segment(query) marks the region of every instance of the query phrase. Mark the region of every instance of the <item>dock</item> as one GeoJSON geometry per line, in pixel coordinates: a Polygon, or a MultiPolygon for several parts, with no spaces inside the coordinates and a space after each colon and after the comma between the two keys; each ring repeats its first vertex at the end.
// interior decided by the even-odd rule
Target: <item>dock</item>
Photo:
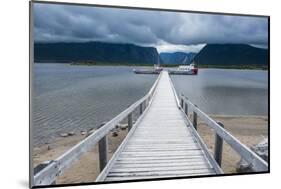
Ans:
{"type": "Polygon", "coordinates": [[[95,182],[107,182],[166,178],[191,177],[197,176],[218,175],[223,174],[221,167],[223,144],[225,142],[229,145],[247,162],[251,164],[253,170],[257,172],[264,172],[268,171],[268,164],[261,158],[223,128],[223,124],[219,123],[212,119],[195,105],[189,99],[182,95],[178,95],[174,87],[168,72],[164,70],[160,74],[152,87],[147,94],[104,125],[82,141],[66,152],[57,159],[46,162],[38,172],[32,178],[33,185],[40,186],[55,184],[56,178],[66,170],[86,152],[90,150],[97,144],[99,145],[99,153],[100,173],[95,182]],[[108,159],[107,136],[111,129],[112,129],[124,119],[128,120],[128,134],[118,148],[111,159],[108,159]],[[213,155],[197,132],[197,123],[199,118],[207,124],[215,133],[215,147],[213,155]],[[133,125],[133,112],[139,109],[140,115],[133,125]],[[192,114],[192,119],[188,116],[192,114]]]}
{"type": "Polygon", "coordinates": [[[98,181],[111,181],[154,178],[172,177],[181,176],[186,176],[202,174],[213,174],[222,173],[218,169],[214,170],[214,165],[211,164],[206,156],[206,152],[202,148],[195,135],[192,134],[191,125],[185,122],[182,113],[178,107],[177,103],[168,73],[169,72],[164,71],[160,78],[159,83],[156,88],[152,102],[144,113],[140,121],[135,125],[135,129],[131,131],[132,133],[127,139],[126,143],[123,143],[124,147],[117,152],[118,154],[104,170],[97,180],[98,181]]]}

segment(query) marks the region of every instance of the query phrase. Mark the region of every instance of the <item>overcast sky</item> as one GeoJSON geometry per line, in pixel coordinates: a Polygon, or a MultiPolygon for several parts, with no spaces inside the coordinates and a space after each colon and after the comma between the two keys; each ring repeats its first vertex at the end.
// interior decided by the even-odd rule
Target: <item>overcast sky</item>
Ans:
{"type": "Polygon", "coordinates": [[[198,52],[206,43],[240,43],[249,44],[260,47],[267,47],[268,41],[268,29],[267,18],[257,17],[228,16],[218,15],[187,13],[181,13],[157,11],[137,10],[80,6],[49,4],[40,4],[36,3],[34,7],[34,37],[36,42],[75,42],[98,41],[121,43],[131,43],[143,46],[151,46],[156,47],[159,52],[174,52],[178,51],[185,52],[198,52]]]}

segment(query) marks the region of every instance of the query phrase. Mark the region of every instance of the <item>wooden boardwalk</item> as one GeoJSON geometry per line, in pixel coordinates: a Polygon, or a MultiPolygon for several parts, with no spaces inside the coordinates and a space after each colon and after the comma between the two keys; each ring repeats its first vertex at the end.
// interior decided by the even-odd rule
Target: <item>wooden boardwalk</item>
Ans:
{"type": "Polygon", "coordinates": [[[142,118],[137,124],[136,129],[131,131],[132,133],[129,137],[123,149],[119,152],[118,156],[111,160],[113,162],[107,166],[97,181],[112,181],[155,178],[203,175],[217,174],[217,173],[213,166],[209,161],[196,136],[193,134],[191,126],[185,121],[184,116],[178,105],[171,81],[167,72],[163,71],[150,105],[144,113],[142,118]]]}
{"type": "Polygon", "coordinates": [[[165,178],[173,178],[193,176],[201,176],[219,174],[223,174],[221,167],[223,143],[224,141],[241,156],[244,160],[250,164],[254,172],[268,172],[268,164],[261,158],[223,128],[223,124],[217,122],[211,118],[185,97],[182,95],[177,95],[172,82],[167,71],[162,71],[149,92],[143,97],[134,103],[111,120],[56,159],[44,162],[34,169],[31,169],[31,186],[46,186],[55,184],[58,176],[63,175],[66,170],[74,164],[86,152],[92,149],[97,143],[99,146],[99,162],[101,172],[96,180],[98,182],[122,181],[131,180],[165,178]],[[108,157],[108,148],[107,135],[124,119],[128,119],[128,126],[129,132],[109,161],[108,157]],[[214,155],[212,155],[204,142],[197,132],[197,120],[199,117],[215,134],[215,142],[214,155]],[[141,115],[133,125],[133,112],[138,109],[140,110],[141,115]],[[193,121],[187,116],[192,114],[193,121]]]}

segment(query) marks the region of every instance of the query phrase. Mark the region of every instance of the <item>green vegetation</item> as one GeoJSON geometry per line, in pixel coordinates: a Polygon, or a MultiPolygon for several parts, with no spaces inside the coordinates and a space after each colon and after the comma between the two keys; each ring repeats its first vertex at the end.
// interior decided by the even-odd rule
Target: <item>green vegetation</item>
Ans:
{"type": "MultiPolygon", "coordinates": [[[[76,65],[95,66],[138,66],[151,67],[155,66],[153,64],[135,63],[122,62],[118,63],[104,62],[100,62],[87,61],[83,62],[72,62],[71,65],[76,65]]],[[[227,69],[234,69],[261,70],[268,70],[268,66],[262,65],[215,65],[201,64],[196,66],[198,66],[198,68],[210,68],[227,69]]],[[[161,64],[162,67],[177,67],[183,64],[161,64]]]]}
{"type": "Polygon", "coordinates": [[[71,65],[77,65],[94,66],[138,66],[149,67],[147,66],[153,67],[154,65],[155,64],[140,63],[136,63],[120,62],[113,62],[115,63],[109,62],[102,62],[87,61],[83,62],[72,62],[71,65]]]}
{"type": "Polygon", "coordinates": [[[268,66],[262,65],[198,65],[199,68],[213,68],[228,69],[238,69],[253,70],[268,70],[268,66]]]}

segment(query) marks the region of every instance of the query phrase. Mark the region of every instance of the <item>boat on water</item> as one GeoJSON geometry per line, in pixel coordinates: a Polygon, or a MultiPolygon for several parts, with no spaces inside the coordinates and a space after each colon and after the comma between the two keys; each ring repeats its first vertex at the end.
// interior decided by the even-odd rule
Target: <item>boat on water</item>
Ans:
{"type": "Polygon", "coordinates": [[[163,69],[162,67],[158,65],[154,65],[154,68],[146,69],[133,69],[134,73],[139,74],[159,74],[163,69]]]}
{"type": "MultiPolygon", "coordinates": [[[[189,64],[191,65],[181,65],[177,68],[172,69],[168,69],[169,74],[180,75],[196,75],[198,74],[198,70],[197,66],[193,63],[189,64]]],[[[142,69],[133,69],[133,72],[137,74],[159,74],[163,69],[164,68],[159,65],[161,64],[158,64],[154,65],[154,68],[142,69]]]]}
{"type": "Polygon", "coordinates": [[[176,69],[170,69],[169,72],[170,74],[185,75],[196,75],[198,74],[198,70],[197,66],[193,63],[189,64],[191,65],[181,65],[176,69]]]}

